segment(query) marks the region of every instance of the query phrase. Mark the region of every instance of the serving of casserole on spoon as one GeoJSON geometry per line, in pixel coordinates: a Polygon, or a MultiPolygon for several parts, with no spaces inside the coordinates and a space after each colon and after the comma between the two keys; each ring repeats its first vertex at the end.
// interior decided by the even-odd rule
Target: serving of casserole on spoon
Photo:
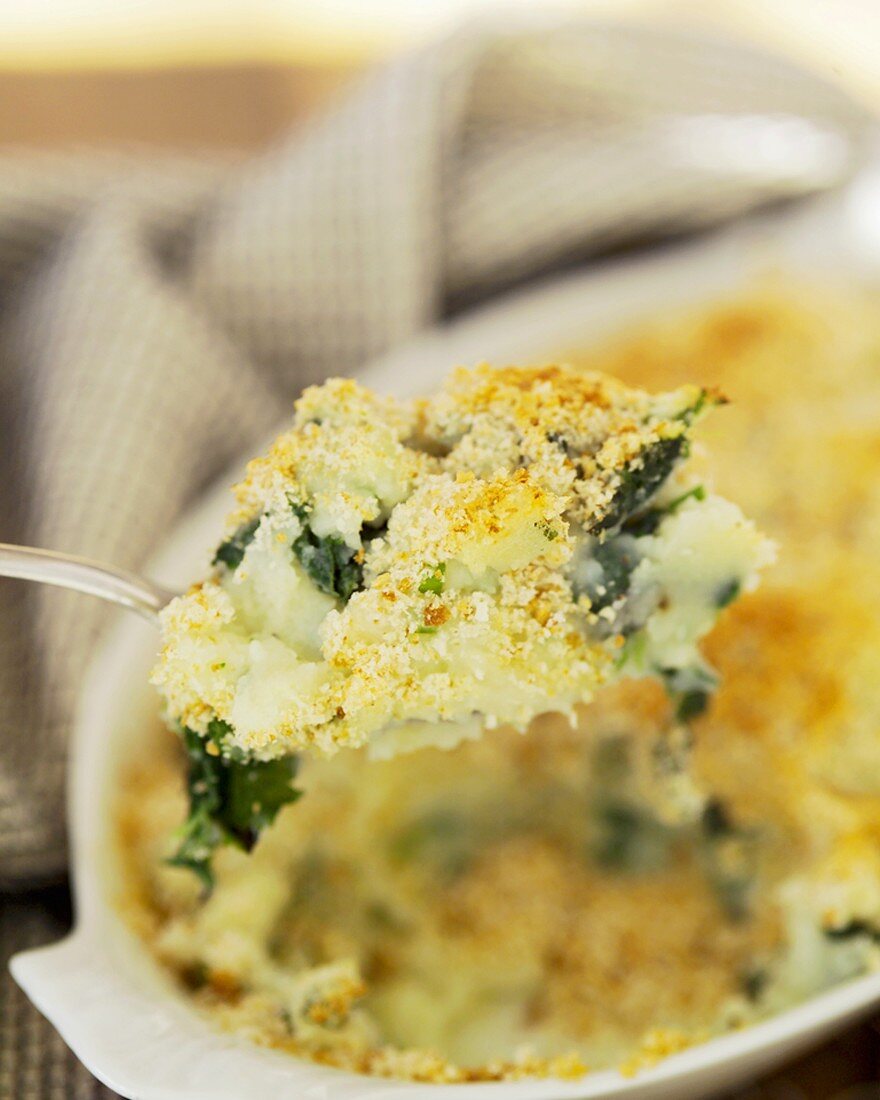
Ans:
{"type": "Polygon", "coordinates": [[[210,856],[219,843],[250,847],[283,803],[294,800],[295,753],[329,754],[360,745],[379,758],[432,745],[448,747],[502,723],[522,730],[540,712],[570,712],[604,684],[624,676],[656,676],[673,695],[681,723],[704,708],[715,679],[696,648],[724,606],[755,584],[757,570],[772,559],[773,547],[732,503],[708,493],[688,476],[689,434],[696,420],[724,398],[692,385],[654,396],[605,376],[555,367],[494,369],[456,370],[436,397],[405,402],[376,395],[352,381],[334,380],[307,390],[296,404],[294,421],[236,487],[237,504],[208,576],[161,611],[162,649],[153,676],[170,723],[182,733],[190,761],[191,814],[176,858],[210,881],[210,856]]]}

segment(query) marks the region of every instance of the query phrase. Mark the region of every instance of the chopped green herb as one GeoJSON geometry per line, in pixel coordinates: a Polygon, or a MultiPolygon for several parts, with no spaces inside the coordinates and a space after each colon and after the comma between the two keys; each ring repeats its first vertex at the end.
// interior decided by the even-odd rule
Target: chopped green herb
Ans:
{"type": "Polygon", "coordinates": [[[233,572],[240,564],[248,546],[253,539],[261,520],[260,515],[252,520],[240,526],[230,538],[221,543],[214,555],[212,564],[216,565],[222,563],[233,572]]]}
{"type": "Polygon", "coordinates": [[[706,497],[706,493],[705,488],[701,485],[697,485],[678,496],[666,505],[664,510],[666,514],[672,514],[687,500],[692,499],[699,501],[704,501],[706,497]]]}
{"type": "Polygon", "coordinates": [[[421,634],[428,635],[437,633],[438,628],[435,626],[431,626],[421,625],[416,628],[415,634],[421,634]]]}
{"type": "Polygon", "coordinates": [[[541,532],[548,541],[554,541],[559,535],[559,531],[546,521],[538,521],[535,525],[541,532]]]}
{"type": "Polygon", "coordinates": [[[443,561],[432,568],[430,573],[422,580],[418,587],[418,591],[423,594],[425,593],[442,594],[444,587],[444,580],[446,569],[446,564],[443,561]]]}
{"type": "Polygon", "coordinates": [[[183,741],[189,762],[187,784],[190,806],[188,818],[181,831],[180,843],[176,852],[169,860],[172,865],[187,868],[198,876],[207,892],[213,887],[212,856],[217,847],[229,843],[250,852],[264,828],[271,824],[281,807],[296,800],[301,793],[291,785],[297,770],[297,758],[291,757],[265,762],[236,759],[223,751],[232,728],[226,723],[216,719],[210,723],[205,737],[188,728],[183,729],[183,741]],[[215,746],[216,753],[209,752],[208,745],[215,746]]]}
{"type": "Polygon", "coordinates": [[[363,565],[354,559],[358,553],[337,536],[315,536],[308,523],[309,509],[297,502],[291,502],[292,510],[302,524],[302,531],[292,543],[292,550],[306,573],[319,589],[344,601],[348,600],[353,593],[363,587],[363,565]]]}
{"type": "Polygon", "coordinates": [[[642,665],[647,647],[647,637],[643,631],[637,631],[626,638],[625,645],[619,652],[614,661],[614,668],[619,671],[628,663],[633,667],[638,668],[642,665]]]}

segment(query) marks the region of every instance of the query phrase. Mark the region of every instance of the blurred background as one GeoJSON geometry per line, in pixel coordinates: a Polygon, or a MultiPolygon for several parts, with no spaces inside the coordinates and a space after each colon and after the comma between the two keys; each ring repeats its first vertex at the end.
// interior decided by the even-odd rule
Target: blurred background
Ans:
{"type": "Polygon", "coordinates": [[[466,16],[506,8],[570,11],[617,19],[681,23],[717,28],[763,44],[843,83],[859,99],[880,108],[880,2],[876,0],[552,0],[508,0],[507,5],[491,0],[0,0],[0,143],[43,147],[69,143],[110,144],[145,142],[173,148],[246,150],[261,146],[330,99],[365,66],[438,35],[466,16]]]}

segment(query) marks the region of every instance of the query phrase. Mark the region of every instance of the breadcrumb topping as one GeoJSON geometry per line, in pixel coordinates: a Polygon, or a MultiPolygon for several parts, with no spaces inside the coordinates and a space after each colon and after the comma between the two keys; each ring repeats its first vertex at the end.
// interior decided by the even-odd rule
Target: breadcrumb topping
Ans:
{"type": "MultiPolygon", "coordinates": [[[[437,396],[408,403],[377,396],[353,381],[336,379],[307,390],[296,404],[293,426],[276,440],[266,456],[250,462],[213,573],[162,614],[163,645],[153,681],[160,688],[171,724],[203,733],[215,718],[231,727],[226,746],[263,760],[306,748],[322,754],[365,744],[386,731],[412,731],[413,723],[467,726],[477,714],[488,728],[506,722],[523,729],[534,715],[550,708],[568,712],[621,670],[621,648],[634,623],[617,623],[624,593],[601,585],[585,596],[573,564],[671,484],[677,484],[692,422],[721,396],[692,384],[655,396],[600,374],[559,367],[496,368],[457,369],[437,396]]],[[[720,522],[746,531],[742,562],[732,563],[735,584],[747,587],[760,560],[759,537],[735,514],[720,522]]],[[[691,644],[708,626],[695,618],[693,627],[676,623],[677,640],[691,644]]],[[[654,655],[637,671],[651,673],[654,655]]]]}

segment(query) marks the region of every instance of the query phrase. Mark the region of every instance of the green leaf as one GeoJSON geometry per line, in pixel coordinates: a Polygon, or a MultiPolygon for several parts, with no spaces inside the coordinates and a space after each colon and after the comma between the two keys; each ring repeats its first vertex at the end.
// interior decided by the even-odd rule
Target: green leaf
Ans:
{"type": "Polygon", "coordinates": [[[672,832],[638,806],[616,797],[612,796],[599,802],[596,808],[596,835],[592,847],[593,856],[601,866],[621,872],[642,872],[659,869],[668,861],[673,837],[672,832]]]}
{"type": "Polygon", "coordinates": [[[683,503],[689,499],[703,501],[706,497],[706,491],[702,485],[697,485],[674,499],[664,506],[653,506],[635,515],[628,517],[623,524],[623,533],[636,537],[640,537],[655,534],[662,520],[669,515],[674,514],[683,503]]]}
{"type": "MultiPolygon", "coordinates": [[[[594,531],[608,530],[619,526],[642,510],[672,473],[677,463],[688,455],[690,446],[686,430],[674,437],[661,439],[647,445],[621,472],[619,486],[606,513],[593,527],[594,531]]],[[[702,389],[693,404],[683,410],[673,418],[683,423],[686,429],[691,427],[707,407],[725,403],[726,399],[717,394],[702,389]]],[[[704,490],[699,486],[672,503],[666,510],[673,510],[690,495],[703,500],[704,490]]],[[[653,533],[653,528],[631,533],[646,534],[653,533]]]]}
{"type": "Polygon", "coordinates": [[[739,977],[740,984],[744,994],[750,1002],[755,1003],[759,1001],[770,980],[770,975],[764,968],[754,967],[745,970],[739,977]]]}
{"type": "Polygon", "coordinates": [[[705,712],[709,706],[711,695],[707,690],[696,689],[682,693],[679,697],[676,708],[676,718],[679,722],[686,723],[691,721],[705,712]]]}
{"type": "Polygon", "coordinates": [[[876,942],[880,942],[880,931],[866,920],[855,918],[843,925],[824,929],[824,935],[829,939],[835,941],[843,941],[863,936],[871,938],[876,942]]]}
{"type": "Polygon", "coordinates": [[[291,502],[292,509],[302,524],[302,533],[292,542],[292,550],[306,573],[319,589],[344,601],[348,600],[353,593],[363,587],[363,565],[355,560],[357,552],[337,536],[318,537],[313,533],[308,523],[309,509],[301,503],[291,502]]]}
{"type": "Polygon", "coordinates": [[[612,604],[628,591],[632,574],[640,559],[631,539],[608,538],[605,542],[597,544],[593,552],[593,559],[602,567],[602,585],[587,591],[591,604],[591,611],[597,612],[612,604]]]}
{"type": "Polygon", "coordinates": [[[702,389],[696,401],[677,415],[676,419],[684,422],[689,426],[693,425],[707,409],[716,406],[728,404],[728,399],[718,391],[702,389]]]}
{"type": "Polygon", "coordinates": [[[271,824],[281,807],[298,799],[302,793],[292,786],[297,770],[297,761],[294,756],[266,762],[237,759],[227,743],[233,727],[218,719],[213,719],[204,737],[189,728],[184,728],[182,737],[189,764],[187,787],[189,799],[189,815],[181,830],[178,849],[168,862],[173,865],[187,868],[198,875],[207,893],[213,886],[212,859],[215,850],[222,845],[231,844],[250,852],[264,828],[271,824]]]}
{"type": "Polygon", "coordinates": [[[756,846],[759,836],[754,830],[738,824],[721,800],[712,797],[705,805],[700,823],[702,836],[701,858],[708,880],[729,919],[739,921],[748,916],[751,891],[757,867],[757,853],[756,846]]]}
{"type": "Polygon", "coordinates": [[[228,770],[228,784],[222,818],[230,832],[238,839],[246,850],[250,850],[256,842],[262,830],[271,825],[281,807],[298,799],[302,793],[291,786],[297,771],[296,757],[286,757],[266,762],[232,763],[228,770]]]}
{"type": "Polygon", "coordinates": [[[714,605],[719,610],[725,608],[738,598],[741,592],[741,581],[737,578],[732,578],[719,586],[714,595],[714,605]]]}
{"type": "Polygon", "coordinates": [[[735,834],[735,827],[723,802],[717,798],[711,798],[706,804],[703,810],[701,822],[702,828],[707,837],[714,839],[735,834]]]}
{"type": "Polygon", "coordinates": [[[242,561],[247,547],[253,539],[261,520],[260,515],[252,520],[240,526],[230,538],[221,543],[214,555],[212,564],[216,565],[221,563],[234,571],[242,561]]]}
{"type": "Polygon", "coordinates": [[[739,825],[729,815],[723,804],[717,800],[710,800],[704,810],[701,826],[702,834],[701,858],[707,878],[728,918],[733,921],[742,921],[749,915],[751,896],[757,868],[757,849],[758,835],[754,830],[739,825]]]}
{"type": "Polygon", "coordinates": [[[658,440],[644,448],[641,453],[624,468],[620,476],[620,484],[605,515],[593,526],[596,531],[610,530],[619,526],[629,517],[642,509],[658,491],[671,474],[679,460],[686,455],[688,442],[685,434],[674,437],[658,440]]]}
{"type": "Polygon", "coordinates": [[[655,670],[663,683],[670,698],[675,706],[675,716],[677,721],[685,725],[706,711],[718,684],[717,674],[708,666],[703,664],[682,668],[659,668],[655,670]]]}
{"type": "Polygon", "coordinates": [[[231,842],[223,830],[212,817],[206,808],[192,805],[192,800],[190,814],[181,830],[179,844],[175,854],[167,860],[168,864],[189,870],[199,878],[205,893],[209,893],[213,887],[212,857],[216,847],[231,842]]]}

